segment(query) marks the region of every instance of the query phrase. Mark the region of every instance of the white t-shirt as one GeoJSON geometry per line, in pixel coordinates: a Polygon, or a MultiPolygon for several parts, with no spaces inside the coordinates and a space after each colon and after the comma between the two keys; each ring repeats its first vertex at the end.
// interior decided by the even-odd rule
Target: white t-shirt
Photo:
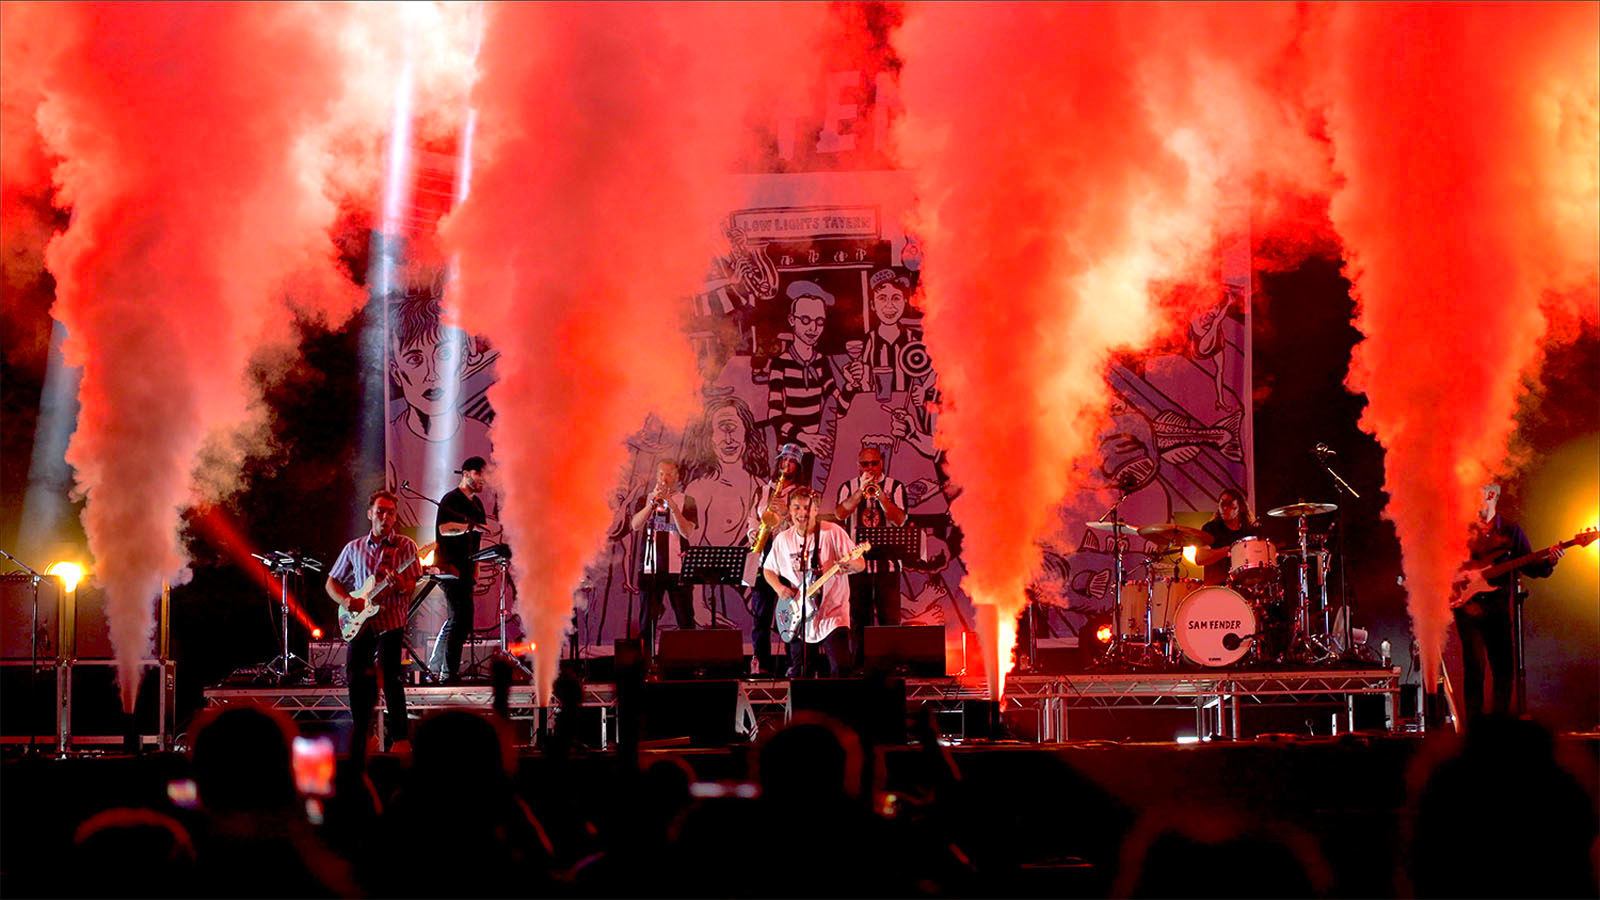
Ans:
{"type": "MultiPolygon", "coordinates": [[[[773,552],[767,558],[766,567],[797,587],[801,584],[800,572],[811,563],[814,541],[820,541],[820,573],[854,550],[855,544],[843,528],[833,522],[820,522],[813,539],[802,540],[802,535],[792,526],[779,533],[774,540],[773,552]]],[[[806,643],[819,643],[837,627],[849,627],[849,581],[844,572],[829,580],[822,590],[819,605],[814,609],[807,606],[804,638],[806,643]]]]}

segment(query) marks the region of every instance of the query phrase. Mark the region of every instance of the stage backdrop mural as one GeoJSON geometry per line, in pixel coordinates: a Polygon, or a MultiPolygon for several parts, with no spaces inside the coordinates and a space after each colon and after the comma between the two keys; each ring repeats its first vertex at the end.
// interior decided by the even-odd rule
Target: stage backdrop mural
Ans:
{"type": "MultiPolygon", "coordinates": [[[[830,83],[865,85],[854,134],[847,115],[831,108],[820,126],[794,129],[817,140],[775,141],[771,172],[739,175],[751,200],[720,223],[725,243],[694,298],[662,298],[682,307],[686,333],[661,339],[691,341],[699,364],[701,414],[688,423],[650,419],[629,439],[630,463],[615,485],[599,485],[616,512],[602,551],[575,590],[574,640],[561,652],[609,655],[614,639],[638,633],[640,535],[628,528],[628,510],[651,489],[658,460],[679,460],[682,486],[699,511],[690,546],[743,546],[762,487],[772,478],[777,447],[792,441],[807,448],[805,474],[830,510],[867,446],[882,451],[887,475],[902,484],[918,551],[901,573],[902,624],[944,626],[949,672],[961,671],[976,615],[962,588],[961,530],[949,513],[953,492],[934,439],[940,396],[938,366],[922,344],[917,292],[923,250],[902,225],[911,202],[907,178],[885,167],[869,136],[882,132],[881,105],[870,102],[886,80],[857,73],[837,73],[830,83]]],[[[1090,614],[1106,611],[1112,601],[1111,547],[1083,524],[1111,503],[1119,477],[1134,487],[1120,514],[1134,524],[1203,520],[1222,488],[1250,489],[1250,269],[1247,238],[1223,255],[1221,300],[1191,323],[1181,352],[1126,361],[1107,373],[1118,399],[1101,446],[1101,490],[1063,501],[1060,531],[1045,540],[1045,567],[1034,589],[1039,636],[1057,642],[1074,637],[1090,614]]],[[[493,379],[493,336],[466,336],[440,319],[449,276],[413,277],[388,298],[387,481],[401,497],[402,524],[422,542],[433,539],[434,502],[454,486],[462,459],[476,454],[491,460],[487,509],[493,526],[497,517],[485,390],[493,379]]],[[[736,628],[748,639],[751,617],[745,588],[710,584],[694,589],[696,626],[736,628]]],[[[494,568],[480,567],[476,623],[480,637],[496,637],[504,609],[511,641],[522,637],[509,582],[494,568]]],[[[427,654],[444,616],[442,596],[423,601],[411,623],[410,646],[427,654]]],[[[674,627],[670,604],[661,627],[674,627]]]]}

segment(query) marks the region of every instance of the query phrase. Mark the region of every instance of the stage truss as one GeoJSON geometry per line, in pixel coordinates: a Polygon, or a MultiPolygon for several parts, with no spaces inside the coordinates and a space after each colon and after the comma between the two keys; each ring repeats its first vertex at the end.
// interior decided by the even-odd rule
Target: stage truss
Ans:
{"type": "MultiPolygon", "coordinates": [[[[1157,672],[1128,674],[1012,675],[1006,679],[1005,709],[1033,711],[1038,717],[1038,737],[1041,742],[1069,741],[1072,710],[1193,709],[1198,737],[1239,737],[1241,709],[1259,706],[1318,704],[1341,707],[1344,731],[1355,731],[1355,705],[1357,696],[1383,696],[1386,731],[1401,730],[1399,669],[1358,669],[1231,672],[1157,672]]],[[[346,687],[291,686],[206,689],[205,705],[218,706],[244,702],[267,704],[303,721],[325,721],[349,715],[346,687]]],[[[987,701],[991,695],[982,681],[950,677],[906,679],[906,704],[932,704],[946,712],[964,716],[973,714],[975,701],[987,701]]],[[[740,734],[753,734],[757,718],[790,716],[789,681],[745,679],[738,682],[736,717],[740,734]]],[[[492,709],[493,693],[488,685],[407,687],[407,709],[416,712],[458,707],[492,709]]],[[[583,706],[601,708],[599,746],[606,747],[615,741],[616,685],[585,684],[583,706]]],[[[542,708],[529,685],[514,685],[508,703],[511,720],[538,723],[539,716],[559,707],[542,708]]]]}

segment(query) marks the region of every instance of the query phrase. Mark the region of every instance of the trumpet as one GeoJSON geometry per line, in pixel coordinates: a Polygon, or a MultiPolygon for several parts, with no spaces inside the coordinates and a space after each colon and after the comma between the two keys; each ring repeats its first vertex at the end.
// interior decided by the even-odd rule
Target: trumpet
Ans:
{"type": "Polygon", "coordinates": [[[869,499],[878,499],[882,493],[880,485],[874,480],[863,485],[862,490],[863,497],[869,499]]]}

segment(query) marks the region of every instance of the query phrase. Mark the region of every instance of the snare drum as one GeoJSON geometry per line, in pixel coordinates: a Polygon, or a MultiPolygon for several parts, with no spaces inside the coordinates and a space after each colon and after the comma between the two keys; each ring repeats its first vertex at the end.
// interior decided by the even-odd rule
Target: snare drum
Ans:
{"type": "Polygon", "coordinates": [[[1230,572],[1228,578],[1230,584],[1251,585],[1278,580],[1279,574],[1277,563],[1278,555],[1274,544],[1268,539],[1255,536],[1246,536],[1234,542],[1230,548],[1230,572]]]}
{"type": "Polygon", "coordinates": [[[1254,607],[1239,593],[1222,586],[1208,586],[1191,592],[1176,608],[1174,634],[1178,647],[1187,659],[1202,666],[1217,667],[1233,664],[1248,654],[1252,648],[1258,631],[1258,619],[1254,607]]]}
{"type": "Polygon", "coordinates": [[[1147,607],[1151,607],[1151,626],[1158,632],[1170,632],[1173,622],[1173,614],[1180,602],[1191,593],[1202,586],[1202,582],[1196,579],[1160,578],[1124,581],[1122,593],[1122,616],[1120,627],[1120,634],[1145,636],[1145,617],[1147,607]]]}

